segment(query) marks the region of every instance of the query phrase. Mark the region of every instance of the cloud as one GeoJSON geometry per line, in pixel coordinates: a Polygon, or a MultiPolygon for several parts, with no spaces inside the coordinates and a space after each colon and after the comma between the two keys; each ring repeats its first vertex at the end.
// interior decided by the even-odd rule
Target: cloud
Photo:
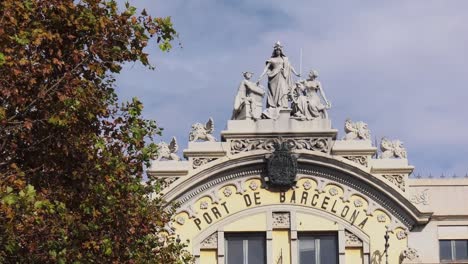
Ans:
{"type": "Polygon", "coordinates": [[[195,122],[205,122],[210,115],[214,117],[218,133],[222,130],[231,114],[235,92],[243,70],[252,70],[257,78],[276,40],[281,40],[295,68],[299,70],[299,49],[303,50],[303,74],[310,69],[318,69],[327,96],[334,104],[330,113],[334,126],[341,129],[346,118],[367,121],[374,135],[400,139],[406,143],[411,163],[420,171],[431,171],[433,175],[453,170],[449,173],[465,174],[468,167],[468,138],[467,105],[468,93],[468,18],[465,13],[468,8],[467,1],[365,1],[355,2],[331,1],[225,1],[205,0],[195,1],[173,0],[150,2],[133,1],[137,5],[145,5],[149,13],[156,15],[171,15],[179,33],[183,48],[176,47],[169,53],[160,52],[157,48],[150,49],[151,59],[157,66],[157,71],[149,71],[138,65],[128,65],[122,75],[118,77],[118,91],[122,98],[137,96],[145,103],[145,117],[157,120],[165,129],[163,139],[168,140],[174,135],[178,137],[181,148],[185,147],[190,125],[195,122]]]}

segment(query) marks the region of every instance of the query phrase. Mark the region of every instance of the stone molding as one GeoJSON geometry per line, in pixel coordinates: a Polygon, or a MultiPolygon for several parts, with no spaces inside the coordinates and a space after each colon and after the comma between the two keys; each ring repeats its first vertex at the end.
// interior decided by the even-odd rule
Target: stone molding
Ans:
{"type": "Polygon", "coordinates": [[[381,176],[384,178],[394,185],[399,189],[405,192],[406,190],[405,185],[406,187],[405,176],[406,175],[401,174],[397,174],[389,175],[385,174],[381,176]]]}
{"type": "Polygon", "coordinates": [[[360,165],[367,167],[368,165],[368,161],[369,157],[367,156],[341,156],[344,158],[360,165]]]}

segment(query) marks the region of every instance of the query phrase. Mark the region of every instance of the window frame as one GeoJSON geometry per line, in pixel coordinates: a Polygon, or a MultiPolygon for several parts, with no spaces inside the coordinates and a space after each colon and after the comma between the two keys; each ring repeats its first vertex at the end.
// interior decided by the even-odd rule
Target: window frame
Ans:
{"type": "MultiPolygon", "coordinates": [[[[242,241],[243,245],[243,257],[242,264],[249,264],[248,259],[249,254],[248,247],[248,238],[251,237],[256,237],[254,238],[262,237],[263,239],[261,240],[263,244],[263,254],[264,264],[268,263],[267,262],[267,249],[266,236],[266,232],[226,232],[228,233],[224,233],[224,264],[230,264],[232,263],[228,263],[229,253],[228,247],[228,243],[229,237],[233,237],[244,238],[242,241]]],[[[258,263],[261,264],[263,263],[258,263]]]]}
{"type": "Polygon", "coordinates": [[[456,241],[465,241],[468,245],[468,239],[439,239],[439,259],[441,263],[468,263],[468,255],[467,253],[467,258],[463,259],[457,259],[456,256],[456,241]],[[450,241],[450,251],[451,259],[442,259],[441,248],[441,241],[450,241]]]}
{"type": "Polygon", "coordinates": [[[317,247],[317,240],[321,241],[320,240],[320,237],[331,236],[335,237],[334,238],[336,248],[335,255],[337,263],[339,263],[339,233],[336,231],[328,232],[330,231],[318,232],[314,232],[306,231],[304,232],[298,232],[297,237],[297,260],[299,264],[301,263],[300,250],[301,237],[310,237],[314,238],[314,245],[315,249],[320,253],[316,255],[316,262],[322,264],[327,264],[325,263],[320,263],[321,248],[320,241],[317,247]]]}

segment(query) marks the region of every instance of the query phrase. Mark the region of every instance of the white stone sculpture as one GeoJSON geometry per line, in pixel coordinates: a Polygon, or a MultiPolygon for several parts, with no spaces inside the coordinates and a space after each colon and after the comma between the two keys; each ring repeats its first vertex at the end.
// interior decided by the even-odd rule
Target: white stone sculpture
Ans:
{"type": "Polygon", "coordinates": [[[331,108],[331,103],[327,100],[322,88],[321,83],[316,79],[318,76],[318,72],[312,69],[309,74],[309,79],[297,82],[296,81],[296,86],[291,95],[292,101],[292,116],[297,119],[302,120],[312,120],[317,118],[321,118],[323,119],[327,118],[327,114],[326,110],[331,108]]]}
{"type": "Polygon", "coordinates": [[[251,81],[250,80],[253,74],[254,73],[248,72],[243,72],[244,80],[240,83],[234,104],[234,108],[231,120],[242,119],[257,120],[261,118],[262,112],[263,98],[265,91],[263,87],[251,81]]]}
{"type": "Polygon", "coordinates": [[[384,137],[381,141],[380,148],[382,152],[380,156],[381,159],[394,158],[402,158],[406,159],[407,157],[407,153],[404,147],[403,148],[403,144],[404,143],[399,140],[395,140],[391,141],[384,137]]]}
{"type": "Polygon", "coordinates": [[[214,123],[212,118],[210,117],[206,124],[204,125],[201,123],[196,123],[192,125],[191,130],[189,136],[189,141],[192,142],[199,140],[214,142],[216,141],[215,137],[212,134],[214,130],[214,123]]]}
{"type": "Polygon", "coordinates": [[[367,124],[361,121],[357,122],[353,122],[349,119],[346,119],[344,129],[346,134],[344,138],[342,139],[347,140],[356,140],[360,139],[365,140],[369,140],[370,138],[370,132],[367,124]]]}
{"type": "Polygon", "coordinates": [[[268,77],[268,87],[267,108],[263,114],[265,118],[276,119],[279,117],[279,110],[289,108],[289,103],[288,98],[293,86],[294,82],[290,73],[294,73],[296,76],[300,77],[291,64],[283,51],[283,47],[279,41],[274,46],[272,57],[266,61],[266,65],[257,82],[258,85],[266,73],[268,77]]]}
{"type": "Polygon", "coordinates": [[[165,142],[161,142],[157,144],[158,148],[157,158],[156,161],[165,160],[172,160],[179,161],[180,159],[178,155],[176,153],[178,150],[178,145],[175,137],[173,137],[169,145],[165,142]]]}

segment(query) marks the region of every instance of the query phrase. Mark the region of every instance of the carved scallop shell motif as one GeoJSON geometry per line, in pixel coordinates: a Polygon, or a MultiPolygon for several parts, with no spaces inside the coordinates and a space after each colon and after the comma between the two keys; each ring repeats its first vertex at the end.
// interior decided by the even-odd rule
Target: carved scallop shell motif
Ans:
{"type": "Polygon", "coordinates": [[[382,222],[381,223],[386,221],[386,216],[383,214],[379,214],[377,217],[378,222],[382,222]]]}
{"type": "Polygon", "coordinates": [[[202,201],[200,204],[200,209],[203,209],[204,210],[208,208],[208,202],[206,201],[202,201]]]}
{"type": "Polygon", "coordinates": [[[362,207],[363,205],[363,203],[361,199],[358,199],[354,200],[354,205],[357,207],[362,207]]]}
{"type": "Polygon", "coordinates": [[[258,185],[256,181],[251,181],[249,185],[249,188],[254,191],[258,188],[258,185]]]}
{"type": "Polygon", "coordinates": [[[176,218],[176,222],[181,225],[184,225],[185,221],[185,218],[181,216],[180,216],[176,218]]]}
{"type": "Polygon", "coordinates": [[[304,189],[307,190],[311,189],[312,185],[310,181],[308,180],[306,180],[303,184],[304,189]]]}
{"type": "Polygon", "coordinates": [[[334,187],[332,187],[331,189],[330,187],[329,193],[330,195],[335,196],[338,194],[338,189],[334,187]]]}
{"type": "Polygon", "coordinates": [[[223,192],[224,196],[227,197],[231,196],[232,195],[232,191],[230,187],[226,187],[223,192]]]}
{"type": "Polygon", "coordinates": [[[400,240],[405,239],[407,236],[407,232],[402,230],[401,230],[396,233],[396,237],[400,240]]]}

